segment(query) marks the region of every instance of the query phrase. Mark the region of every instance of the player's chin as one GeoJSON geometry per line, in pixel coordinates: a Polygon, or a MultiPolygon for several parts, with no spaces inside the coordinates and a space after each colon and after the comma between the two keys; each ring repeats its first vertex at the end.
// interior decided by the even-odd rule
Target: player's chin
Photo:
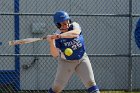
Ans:
{"type": "Polygon", "coordinates": [[[68,28],[60,28],[60,30],[68,30],[68,28]]]}
{"type": "Polygon", "coordinates": [[[64,29],[59,29],[63,32],[67,32],[68,30],[68,28],[64,29]]]}

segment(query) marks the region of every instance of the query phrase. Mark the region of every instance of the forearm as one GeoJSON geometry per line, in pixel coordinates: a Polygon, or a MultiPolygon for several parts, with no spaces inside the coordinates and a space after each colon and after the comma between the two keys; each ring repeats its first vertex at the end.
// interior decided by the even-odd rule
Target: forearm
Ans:
{"type": "Polygon", "coordinates": [[[80,30],[79,29],[75,29],[73,30],[60,34],[60,38],[74,38],[79,36],[80,32],[80,30]]]}
{"type": "Polygon", "coordinates": [[[65,33],[60,34],[60,38],[74,38],[78,36],[78,34],[73,33],[69,33],[65,32],[65,33]]]}
{"type": "Polygon", "coordinates": [[[50,42],[50,52],[51,54],[54,58],[58,57],[59,53],[59,52],[55,45],[54,41],[50,42]]]}

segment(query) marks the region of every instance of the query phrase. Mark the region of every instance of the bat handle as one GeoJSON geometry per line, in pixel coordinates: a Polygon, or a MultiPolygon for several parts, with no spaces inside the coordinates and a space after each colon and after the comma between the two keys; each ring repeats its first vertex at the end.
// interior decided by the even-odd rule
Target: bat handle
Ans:
{"type": "Polygon", "coordinates": [[[40,39],[45,40],[47,39],[47,37],[43,37],[40,39]]]}

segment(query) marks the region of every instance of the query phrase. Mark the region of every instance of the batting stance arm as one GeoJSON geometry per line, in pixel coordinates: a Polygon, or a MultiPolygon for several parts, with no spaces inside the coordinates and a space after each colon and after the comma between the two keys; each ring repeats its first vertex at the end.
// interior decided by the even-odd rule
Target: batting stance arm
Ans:
{"type": "Polygon", "coordinates": [[[58,34],[54,36],[55,39],[62,38],[73,38],[78,37],[81,32],[81,28],[79,24],[75,22],[72,23],[73,27],[73,30],[64,32],[65,33],[58,34]]]}
{"type": "Polygon", "coordinates": [[[81,30],[77,28],[77,29],[72,30],[67,32],[65,32],[61,34],[56,34],[52,35],[53,40],[54,39],[65,38],[73,38],[78,37],[81,32],[81,30]]]}
{"type": "Polygon", "coordinates": [[[75,29],[70,31],[60,34],[60,38],[73,38],[78,37],[81,31],[79,31],[81,30],[77,28],[75,29]]]}
{"type": "Polygon", "coordinates": [[[81,28],[79,24],[75,22],[72,23],[73,27],[73,30],[60,34],[60,38],[73,38],[78,37],[81,32],[81,28]]]}
{"type": "Polygon", "coordinates": [[[48,37],[47,35],[47,40],[49,43],[50,47],[50,51],[51,55],[55,58],[57,58],[59,54],[59,52],[55,45],[55,39],[51,39],[53,38],[51,36],[53,35],[49,35],[48,37]]]}

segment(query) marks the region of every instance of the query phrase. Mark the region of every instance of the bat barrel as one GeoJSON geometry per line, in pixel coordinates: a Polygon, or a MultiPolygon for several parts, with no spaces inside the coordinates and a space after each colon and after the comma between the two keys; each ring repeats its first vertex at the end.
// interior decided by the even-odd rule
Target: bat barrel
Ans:
{"type": "Polygon", "coordinates": [[[28,38],[24,39],[18,40],[9,41],[9,45],[14,45],[21,44],[25,44],[39,41],[44,40],[43,38],[28,38]]]}

